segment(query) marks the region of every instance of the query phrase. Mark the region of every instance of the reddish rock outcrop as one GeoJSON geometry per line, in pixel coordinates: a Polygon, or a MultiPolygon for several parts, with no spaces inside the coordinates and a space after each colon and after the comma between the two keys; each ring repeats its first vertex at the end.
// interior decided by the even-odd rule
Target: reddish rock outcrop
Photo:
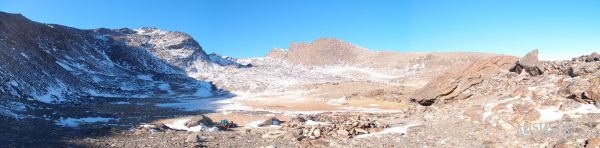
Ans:
{"type": "Polygon", "coordinates": [[[437,100],[462,99],[466,99],[474,94],[463,94],[462,92],[469,88],[498,73],[503,70],[508,70],[517,61],[517,57],[507,56],[498,56],[490,59],[474,63],[461,72],[457,73],[451,73],[439,76],[433,80],[424,87],[417,91],[412,98],[412,100],[422,105],[431,105],[437,100]]]}

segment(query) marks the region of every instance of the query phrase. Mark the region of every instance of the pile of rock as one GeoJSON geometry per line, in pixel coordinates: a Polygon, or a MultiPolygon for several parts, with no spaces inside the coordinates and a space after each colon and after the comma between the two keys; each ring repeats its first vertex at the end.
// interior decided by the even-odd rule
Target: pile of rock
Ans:
{"type": "Polygon", "coordinates": [[[571,77],[576,77],[585,76],[590,74],[594,74],[595,72],[600,70],[600,55],[595,52],[589,55],[586,55],[575,58],[569,61],[553,61],[543,62],[546,68],[550,74],[567,75],[571,77]]]}
{"type": "Polygon", "coordinates": [[[341,114],[325,114],[307,115],[300,115],[282,125],[282,126],[296,129],[295,135],[298,140],[301,140],[305,138],[316,139],[326,137],[332,137],[342,139],[351,138],[358,135],[367,134],[380,131],[390,126],[377,120],[375,116],[368,114],[359,114],[355,113],[341,114]]]}
{"type": "Polygon", "coordinates": [[[598,107],[600,107],[600,77],[594,77],[596,78],[584,79],[572,79],[572,80],[561,83],[559,83],[559,88],[560,86],[559,92],[562,96],[563,97],[569,98],[581,103],[587,103],[594,104],[598,107]]]}

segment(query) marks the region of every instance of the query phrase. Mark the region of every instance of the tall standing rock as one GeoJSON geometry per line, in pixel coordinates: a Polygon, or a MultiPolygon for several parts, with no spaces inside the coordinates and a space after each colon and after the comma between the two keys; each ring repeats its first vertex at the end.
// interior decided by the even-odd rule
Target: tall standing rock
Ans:
{"type": "Polygon", "coordinates": [[[535,76],[543,74],[546,69],[545,68],[542,63],[538,60],[538,55],[539,51],[536,49],[523,56],[525,57],[520,58],[513,68],[510,69],[511,72],[515,72],[520,74],[524,71],[531,75],[531,76],[535,76]]]}

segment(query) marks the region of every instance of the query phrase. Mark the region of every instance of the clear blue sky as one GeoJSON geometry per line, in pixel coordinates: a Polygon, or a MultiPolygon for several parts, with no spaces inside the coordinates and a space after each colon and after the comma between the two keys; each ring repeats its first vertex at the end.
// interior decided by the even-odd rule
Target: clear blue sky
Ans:
{"type": "Polygon", "coordinates": [[[265,55],[272,47],[288,48],[290,42],[308,42],[321,37],[332,37],[342,39],[373,50],[392,50],[404,52],[462,51],[494,52],[521,56],[532,49],[539,48],[541,59],[568,59],[574,56],[600,50],[600,1],[596,0],[391,0],[365,0],[361,1],[345,0],[165,0],[161,1],[149,0],[0,0],[0,11],[20,13],[35,21],[60,24],[85,29],[103,27],[112,28],[153,26],[172,31],[181,31],[192,35],[208,53],[214,52],[233,57],[252,57],[265,55]]]}

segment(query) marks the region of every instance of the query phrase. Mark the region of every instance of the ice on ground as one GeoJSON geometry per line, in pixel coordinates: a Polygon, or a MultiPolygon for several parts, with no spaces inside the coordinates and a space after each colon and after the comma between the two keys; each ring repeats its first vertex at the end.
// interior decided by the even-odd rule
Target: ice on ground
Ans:
{"type": "Polygon", "coordinates": [[[600,109],[598,109],[595,105],[591,104],[584,104],[576,109],[566,112],[567,115],[572,118],[576,118],[580,117],[585,114],[594,113],[600,113],[600,109]]]}
{"type": "Polygon", "coordinates": [[[559,108],[554,107],[550,107],[552,108],[538,109],[537,110],[540,114],[540,116],[536,122],[541,123],[555,121],[560,119],[566,114],[558,109],[559,108]]]}
{"type": "Polygon", "coordinates": [[[121,105],[128,105],[132,103],[124,101],[120,101],[118,102],[114,102],[110,104],[121,105]]]}
{"type": "Polygon", "coordinates": [[[537,110],[540,114],[540,116],[536,122],[538,123],[542,123],[556,121],[562,119],[565,115],[570,118],[577,118],[582,116],[586,114],[595,113],[600,113],[600,109],[599,109],[595,106],[592,104],[585,104],[575,109],[567,111],[560,111],[557,107],[553,107],[541,109],[537,109],[537,110]]]}
{"type": "Polygon", "coordinates": [[[170,85],[167,83],[162,83],[158,85],[158,88],[162,90],[166,90],[165,91],[170,89],[170,85]]]}
{"type": "Polygon", "coordinates": [[[19,85],[16,81],[12,80],[9,82],[11,86],[12,85],[14,87],[18,87],[19,85]]]}
{"type": "Polygon", "coordinates": [[[215,110],[219,108],[217,107],[224,104],[218,101],[226,98],[217,97],[215,98],[183,98],[177,99],[175,100],[179,102],[173,103],[166,103],[156,104],[155,106],[159,107],[174,108],[180,109],[186,111],[210,110],[215,110]]]}
{"type": "Polygon", "coordinates": [[[153,81],[152,75],[137,75],[136,77],[139,79],[144,80],[153,81]]]}
{"type": "Polygon", "coordinates": [[[363,138],[377,135],[394,134],[401,134],[405,135],[408,133],[408,129],[412,127],[422,125],[420,124],[407,124],[409,125],[395,127],[387,128],[379,132],[371,133],[369,134],[359,135],[355,138],[363,138]]]}
{"type": "Polygon", "coordinates": [[[65,69],[65,70],[69,71],[73,71],[75,70],[68,65],[62,61],[56,61],[57,64],[65,69]]]}
{"type": "Polygon", "coordinates": [[[185,126],[185,122],[186,122],[190,119],[183,119],[179,120],[176,120],[175,122],[167,124],[164,124],[168,127],[172,129],[181,130],[183,130],[193,132],[197,132],[202,131],[202,129],[206,128],[205,126],[201,124],[196,126],[190,127],[185,126]]]}
{"type": "Polygon", "coordinates": [[[59,86],[51,86],[47,88],[47,92],[46,93],[42,95],[38,95],[34,97],[37,100],[46,103],[52,103],[56,101],[59,102],[65,101],[64,100],[63,92],[65,92],[65,86],[61,83],[59,83],[59,86]]]}
{"type": "MultiPolygon", "coordinates": [[[[244,126],[247,128],[262,128],[259,125],[263,123],[266,120],[256,120],[258,121],[254,121],[249,123],[244,126]]],[[[268,125],[270,126],[266,126],[269,127],[281,127],[281,125],[268,125]]]]}
{"type": "Polygon", "coordinates": [[[29,60],[30,59],[29,56],[22,52],[19,54],[29,60]]]}
{"type": "Polygon", "coordinates": [[[23,115],[19,114],[19,112],[27,110],[25,104],[18,102],[14,102],[10,101],[3,105],[0,105],[0,116],[13,117],[11,118],[19,119],[23,119],[24,117],[23,115]]]}
{"type": "Polygon", "coordinates": [[[95,117],[77,118],[62,118],[62,116],[59,120],[55,121],[55,124],[58,125],[68,127],[76,127],[80,125],[82,123],[90,123],[103,122],[107,122],[113,120],[119,120],[117,119],[111,118],[95,117]]]}
{"type": "Polygon", "coordinates": [[[192,96],[197,97],[208,97],[213,95],[213,92],[212,94],[210,89],[204,89],[201,87],[200,86],[192,96]]]}
{"type": "Polygon", "coordinates": [[[247,124],[246,125],[245,127],[250,128],[259,128],[259,126],[257,126],[265,121],[263,120],[256,120],[258,121],[254,121],[247,124]]]}

